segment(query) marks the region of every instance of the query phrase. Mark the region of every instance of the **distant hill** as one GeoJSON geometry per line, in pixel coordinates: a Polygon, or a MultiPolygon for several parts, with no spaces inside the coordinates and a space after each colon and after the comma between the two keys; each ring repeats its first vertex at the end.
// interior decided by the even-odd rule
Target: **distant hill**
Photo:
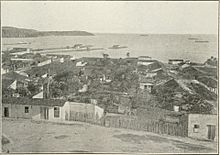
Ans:
{"type": "Polygon", "coordinates": [[[17,38],[28,37],[32,37],[49,36],[93,36],[94,34],[84,31],[39,31],[31,29],[18,28],[14,27],[9,27],[3,26],[2,29],[2,37],[5,38],[17,38]]]}
{"type": "Polygon", "coordinates": [[[5,38],[10,38],[25,37],[37,37],[37,35],[38,31],[31,29],[27,29],[11,27],[2,27],[2,37],[5,38]]]}

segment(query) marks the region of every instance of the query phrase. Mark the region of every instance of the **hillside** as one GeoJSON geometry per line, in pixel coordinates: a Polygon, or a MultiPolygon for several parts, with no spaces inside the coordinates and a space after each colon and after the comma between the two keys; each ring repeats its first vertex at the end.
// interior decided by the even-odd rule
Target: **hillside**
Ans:
{"type": "Polygon", "coordinates": [[[26,37],[37,37],[37,33],[38,31],[31,29],[24,29],[12,27],[2,27],[2,37],[5,38],[11,38],[26,37]]]}
{"type": "Polygon", "coordinates": [[[49,36],[93,36],[94,34],[84,31],[39,31],[31,29],[26,29],[13,27],[9,27],[3,26],[2,29],[2,37],[5,38],[17,38],[28,37],[32,37],[49,36]]]}

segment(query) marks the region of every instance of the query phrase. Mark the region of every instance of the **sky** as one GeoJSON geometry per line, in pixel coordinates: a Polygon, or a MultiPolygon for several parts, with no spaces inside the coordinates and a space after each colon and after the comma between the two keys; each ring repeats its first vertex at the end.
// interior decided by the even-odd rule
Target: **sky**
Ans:
{"type": "Polygon", "coordinates": [[[141,1],[137,2],[121,1],[75,1],[77,2],[69,1],[62,2],[58,1],[28,1],[24,2],[3,1],[1,5],[1,19],[2,26],[13,26],[23,28],[28,28],[45,31],[50,30],[82,30],[95,33],[136,33],[177,34],[217,34],[218,26],[218,1],[207,2],[177,2],[173,1],[167,2],[147,2],[141,1]]]}

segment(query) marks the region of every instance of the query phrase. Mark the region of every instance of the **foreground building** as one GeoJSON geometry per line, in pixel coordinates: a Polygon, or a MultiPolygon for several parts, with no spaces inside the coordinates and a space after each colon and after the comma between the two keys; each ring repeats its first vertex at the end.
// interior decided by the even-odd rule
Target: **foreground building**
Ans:
{"type": "Polygon", "coordinates": [[[101,108],[93,104],[78,103],[74,102],[70,102],[58,99],[40,99],[36,98],[32,99],[28,98],[16,98],[10,97],[12,98],[3,98],[2,111],[3,117],[18,118],[24,118],[38,120],[47,120],[55,122],[66,121],[88,121],[95,122],[100,120],[104,114],[104,109],[101,108]]]}
{"type": "Polygon", "coordinates": [[[10,97],[12,98],[3,98],[2,103],[3,117],[19,118],[23,118],[39,120],[53,120],[51,121],[65,120],[65,102],[64,100],[50,99],[36,99],[22,98],[20,97],[16,98],[10,97]]]}
{"type": "Polygon", "coordinates": [[[194,138],[197,139],[208,140],[212,140],[217,141],[218,133],[217,115],[205,114],[188,114],[188,137],[194,138]]]}

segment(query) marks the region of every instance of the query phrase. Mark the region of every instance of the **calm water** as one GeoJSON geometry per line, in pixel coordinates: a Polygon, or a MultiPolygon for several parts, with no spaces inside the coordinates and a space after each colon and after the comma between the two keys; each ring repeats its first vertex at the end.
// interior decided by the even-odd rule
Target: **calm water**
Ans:
{"type": "Polygon", "coordinates": [[[93,45],[98,48],[105,48],[105,50],[80,52],[60,52],[60,54],[66,54],[73,55],[77,57],[84,57],[82,56],[91,57],[102,57],[102,53],[108,53],[112,57],[116,58],[125,57],[127,52],[130,52],[130,56],[134,56],[134,57],[143,55],[150,56],[161,61],[166,62],[170,58],[177,58],[190,59],[191,61],[204,62],[208,58],[212,56],[217,56],[217,35],[167,35],[151,34],[147,36],[141,36],[137,34],[97,34],[94,36],[51,36],[47,37],[27,38],[2,38],[2,44],[6,44],[22,42],[32,42],[28,45],[3,45],[3,50],[12,47],[19,47],[42,48],[61,47],[72,46],[79,43],[89,45],[93,45]],[[122,46],[126,46],[129,48],[113,50],[107,48],[117,44],[122,46]],[[193,40],[189,40],[188,37],[193,38],[198,38],[199,40],[210,41],[207,43],[197,43],[193,40]]]}

